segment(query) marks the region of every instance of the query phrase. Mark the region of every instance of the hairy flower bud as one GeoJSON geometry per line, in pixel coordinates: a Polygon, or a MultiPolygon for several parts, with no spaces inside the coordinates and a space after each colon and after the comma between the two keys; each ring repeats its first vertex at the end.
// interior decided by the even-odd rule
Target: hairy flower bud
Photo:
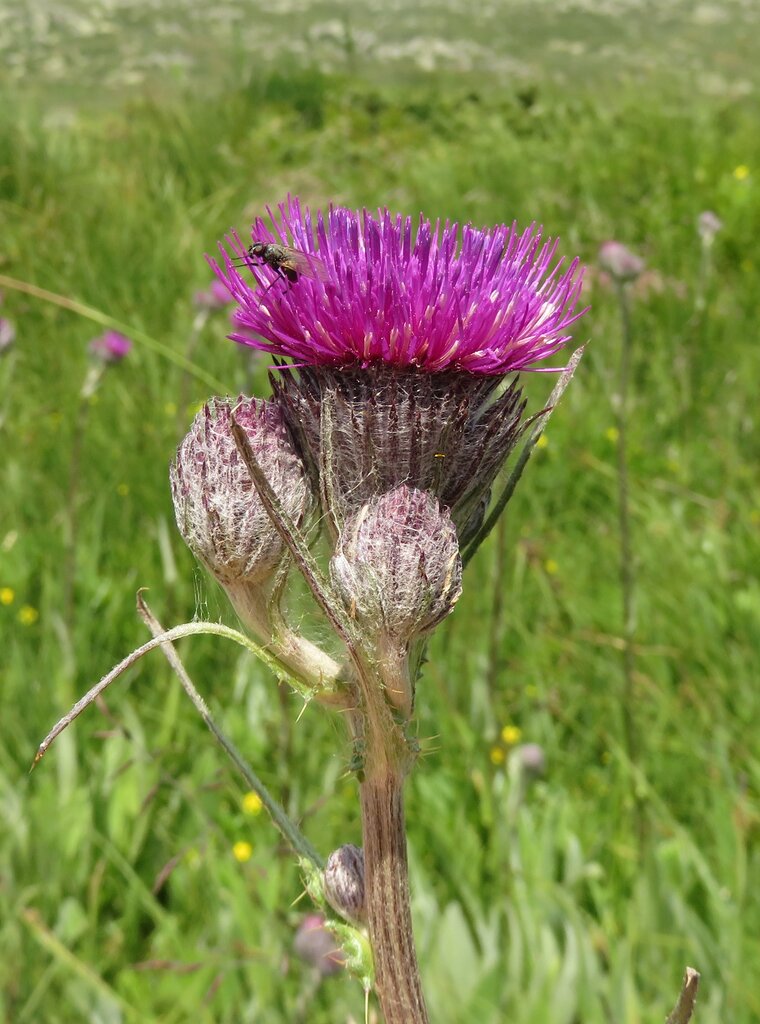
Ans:
{"type": "Polygon", "coordinates": [[[366,920],[364,874],[364,857],[362,849],[352,844],[345,844],[332,852],[328,859],[323,875],[324,894],[327,901],[334,910],[351,923],[362,924],[366,920]]]}
{"type": "Polygon", "coordinates": [[[284,545],[259,498],[247,469],[240,456],[230,430],[232,414],[243,429],[274,490],[295,522],[300,524],[310,505],[310,493],[302,465],[291,445],[279,407],[275,403],[241,397],[237,399],[212,399],[196,416],[190,431],[179,447],[170,475],[176,519],[181,534],[192,551],[224,585],[263,582],[273,574],[284,554],[284,545]]]}
{"type": "Polygon", "coordinates": [[[339,539],[330,567],[332,580],[349,612],[368,633],[402,647],[433,628],[449,614],[460,595],[462,566],[455,527],[448,512],[441,510],[437,500],[431,494],[402,485],[364,505],[346,525],[339,539]]]}

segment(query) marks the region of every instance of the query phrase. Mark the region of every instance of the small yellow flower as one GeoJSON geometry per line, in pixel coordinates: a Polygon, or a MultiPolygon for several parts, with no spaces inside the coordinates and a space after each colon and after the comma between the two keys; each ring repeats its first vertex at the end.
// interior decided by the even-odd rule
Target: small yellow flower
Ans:
{"type": "Polygon", "coordinates": [[[30,605],[23,605],[19,610],[17,618],[20,623],[25,626],[31,626],[39,619],[39,611],[30,605]]]}
{"type": "Polygon", "coordinates": [[[261,812],[263,805],[262,801],[258,794],[252,791],[247,792],[242,799],[242,807],[245,814],[255,816],[261,812]]]}
{"type": "Polygon", "coordinates": [[[175,402],[169,401],[164,404],[164,412],[167,417],[175,416],[177,412],[177,406],[175,402]]]}
{"type": "Polygon", "coordinates": [[[552,575],[556,575],[559,570],[559,565],[557,561],[551,558],[546,560],[544,564],[544,568],[547,574],[552,575]]]}
{"type": "Polygon", "coordinates": [[[514,725],[507,725],[502,728],[501,736],[504,743],[509,746],[517,744],[520,740],[522,736],[522,732],[520,728],[514,725]]]}
{"type": "Polygon", "coordinates": [[[0,604],[7,606],[11,605],[15,598],[15,593],[13,589],[9,587],[0,588],[0,604]]]}
{"type": "Polygon", "coordinates": [[[544,449],[549,445],[549,441],[546,435],[542,433],[536,442],[536,449],[544,449]]]}
{"type": "Polygon", "coordinates": [[[506,754],[500,746],[493,746],[490,751],[489,755],[492,765],[498,766],[504,763],[506,754]]]}
{"type": "Polygon", "coordinates": [[[733,177],[738,181],[744,181],[750,176],[750,170],[748,166],[744,164],[740,164],[733,169],[733,177]]]}
{"type": "Polygon", "coordinates": [[[126,497],[129,493],[129,485],[126,483],[121,483],[117,485],[116,491],[118,495],[122,497],[126,497]]]}
{"type": "Polygon", "coordinates": [[[253,847],[249,842],[240,840],[235,843],[232,848],[233,855],[238,862],[243,863],[247,862],[252,857],[253,851],[253,847]]]}
{"type": "Polygon", "coordinates": [[[617,427],[612,426],[605,429],[605,437],[609,442],[614,443],[618,442],[619,436],[619,431],[617,427]]]}

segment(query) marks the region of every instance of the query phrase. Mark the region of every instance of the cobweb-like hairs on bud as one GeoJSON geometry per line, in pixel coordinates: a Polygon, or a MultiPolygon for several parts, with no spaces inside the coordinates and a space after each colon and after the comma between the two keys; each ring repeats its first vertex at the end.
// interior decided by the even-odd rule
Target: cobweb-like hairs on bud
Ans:
{"type": "Polygon", "coordinates": [[[442,511],[434,495],[402,485],[366,504],[345,526],[330,564],[331,578],[349,612],[369,634],[403,646],[431,630],[450,613],[461,593],[462,566],[455,527],[447,511],[442,511]]]}
{"type": "Polygon", "coordinates": [[[170,471],[171,488],[178,528],[189,547],[224,586],[238,582],[261,583],[271,576],[283,557],[284,546],[258,496],[230,431],[232,414],[246,433],[251,446],[271,485],[294,522],[300,523],[311,506],[311,495],[302,464],[292,447],[280,408],[275,402],[251,399],[242,396],[238,399],[214,398],[197,414],[189,432],[180,445],[170,471]]]}

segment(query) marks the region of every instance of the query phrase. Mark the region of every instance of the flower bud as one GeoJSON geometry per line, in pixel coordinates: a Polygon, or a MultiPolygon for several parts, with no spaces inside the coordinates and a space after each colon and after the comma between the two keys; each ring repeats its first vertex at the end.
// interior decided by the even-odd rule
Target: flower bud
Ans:
{"type": "Polygon", "coordinates": [[[178,528],[191,550],[225,586],[241,582],[260,584],[272,575],[283,557],[284,545],[258,495],[247,469],[240,456],[230,429],[232,412],[244,431],[273,489],[294,521],[300,524],[310,506],[310,494],[303,468],[291,445],[279,408],[275,403],[241,397],[237,399],[212,399],[197,415],[188,434],[181,444],[170,470],[171,487],[178,528]]]}
{"type": "Polygon", "coordinates": [[[599,262],[602,268],[610,274],[612,278],[621,283],[634,280],[645,270],[645,262],[620,242],[611,240],[602,244],[599,251],[599,262]]]}
{"type": "Polygon", "coordinates": [[[413,639],[433,628],[449,614],[460,595],[462,567],[455,527],[448,512],[440,509],[438,502],[431,494],[402,485],[364,505],[346,525],[340,536],[330,566],[331,578],[349,612],[370,635],[396,646],[407,646],[413,639]]]}
{"type": "Polygon", "coordinates": [[[362,849],[351,844],[346,844],[332,852],[327,862],[323,876],[324,895],[328,903],[337,913],[350,922],[359,925],[366,920],[364,874],[364,857],[362,849]]]}

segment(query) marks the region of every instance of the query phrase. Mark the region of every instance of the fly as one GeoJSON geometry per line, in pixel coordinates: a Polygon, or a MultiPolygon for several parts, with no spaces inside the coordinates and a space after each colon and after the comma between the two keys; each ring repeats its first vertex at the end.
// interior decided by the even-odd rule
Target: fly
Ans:
{"type": "Polygon", "coordinates": [[[265,243],[257,242],[248,247],[246,257],[259,266],[267,266],[271,269],[280,277],[293,284],[297,281],[300,275],[323,280],[328,276],[324,263],[316,257],[294,248],[276,243],[265,243]]]}

